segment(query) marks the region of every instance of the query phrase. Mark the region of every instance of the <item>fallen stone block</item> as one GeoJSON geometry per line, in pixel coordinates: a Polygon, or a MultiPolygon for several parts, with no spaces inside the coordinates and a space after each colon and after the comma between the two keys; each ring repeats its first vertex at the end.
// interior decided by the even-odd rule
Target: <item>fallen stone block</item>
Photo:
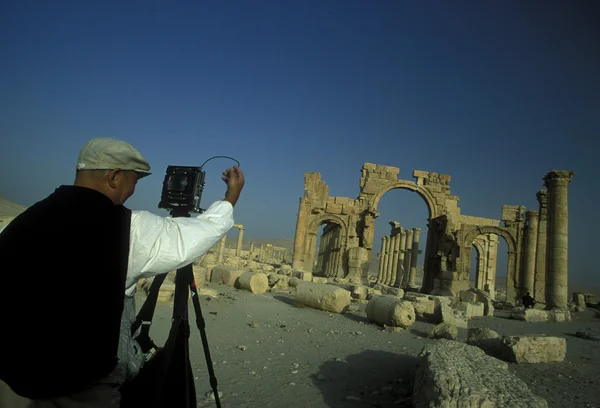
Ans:
{"type": "Polygon", "coordinates": [[[262,271],[269,272],[273,271],[275,270],[274,266],[269,264],[262,263],[260,264],[260,268],[262,271]]]}
{"type": "Polygon", "coordinates": [[[311,272],[302,271],[298,270],[294,270],[296,271],[293,271],[292,276],[299,279],[299,280],[311,282],[313,277],[311,272]]]}
{"type": "Polygon", "coordinates": [[[287,275],[288,276],[292,276],[292,269],[291,265],[283,264],[285,265],[281,265],[278,271],[279,274],[287,275]]]}
{"type": "Polygon", "coordinates": [[[259,272],[246,272],[241,274],[238,279],[240,288],[251,292],[255,294],[262,294],[266,292],[269,287],[269,282],[266,274],[259,272]]]}
{"type": "Polygon", "coordinates": [[[396,296],[402,298],[404,297],[404,290],[400,288],[386,285],[382,284],[377,284],[373,286],[373,289],[381,292],[381,294],[386,295],[391,295],[396,296]]]}
{"type": "Polygon", "coordinates": [[[439,323],[445,322],[460,328],[468,328],[468,322],[467,315],[465,311],[458,310],[453,307],[453,301],[449,298],[437,298],[436,313],[435,313],[439,323]]]}
{"type": "Polygon", "coordinates": [[[396,297],[387,295],[377,295],[372,297],[367,305],[366,310],[367,318],[372,321],[380,325],[408,328],[415,322],[415,312],[412,303],[396,297]]]}
{"type": "Polygon", "coordinates": [[[511,313],[511,318],[515,319],[534,323],[545,322],[567,322],[571,320],[571,316],[569,310],[543,310],[535,309],[513,308],[513,311],[511,313]]]}
{"type": "Polygon", "coordinates": [[[508,364],[495,358],[488,356],[480,349],[460,342],[444,339],[424,347],[420,354],[415,373],[412,401],[415,408],[451,407],[478,408],[547,408],[547,403],[544,399],[534,395],[524,382],[508,370],[508,364]]]}
{"type": "Polygon", "coordinates": [[[477,300],[477,294],[468,290],[464,290],[459,292],[459,299],[463,302],[476,302],[477,300]]]}
{"type": "Polygon", "coordinates": [[[207,296],[215,298],[217,297],[217,292],[215,289],[206,287],[201,287],[203,288],[197,288],[197,292],[199,296],[207,296]]]}
{"type": "Polygon", "coordinates": [[[289,277],[286,275],[279,274],[273,273],[267,273],[269,287],[272,289],[277,289],[284,290],[289,288],[289,277]]]}
{"type": "Polygon", "coordinates": [[[434,339],[441,339],[456,340],[458,337],[458,330],[456,326],[451,325],[447,323],[440,323],[434,327],[431,333],[430,332],[430,337],[434,339]]]}
{"type": "Polygon", "coordinates": [[[381,296],[384,294],[379,290],[371,288],[368,288],[367,291],[367,300],[369,300],[374,296],[381,296]]]}
{"type": "Polygon", "coordinates": [[[484,316],[493,316],[494,312],[494,308],[490,294],[482,290],[475,288],[470,288],[469,291],[476,294],[476,301],[484,304],[484,316]]]}
{"type": "Polygon", "coordinates": [[[175,289],[175,284],[169,282],[168,283],[166,279],[165,280],[160,287],[157,300],[159,302],[167,302],[171,301],[174,295],[175,289]]]}
{"type": "Polygon", "coordinates": [[[194,263],[192,267],[193,269],[194,281],[197,288],[203,287],[205,283],[207,272],[208,272],[206,268],[202,266],[195,264],[194,263]]]}
{"type": "Polygon", "coordinates": [[[467,344],[480,348],[487,354],[496,358],[501,358],[502,350],[501,345],[502,337],[496,332],[487,328],[472,328],[468,329],[467,338],[467,344]]]}
{"type": "Polygon", "coordinates": [[[236,256],[229,256],[231,257],[227,257],[225,261],[225,264],[231,266],[241,266],[243,261],[240,257],[236,256]]]}
{"type": "Polygon", "coordinates": [[[350,304],[350,292],[337,286],[310,282],[303,282],[299,281],[296,287],[295,299],[296,303],[317,309],[337,313],[344,313],[348,308],[350,304]]]}
{"type": "Polygon", "coordinates": [[[481,302],[461,302],[456,304],[455,308],[460,311],[465,311],[467,320],[469,320],[475,317],[484,317],[484,304],[481,302]]]}
{"type": "Polygon", "coordinates": [[[367,298],[368,290],[369,289],[367,286],[359,285],[352,285],[350,289],[351,295],[353,299],[359,299],[363,300],[367,298]]]}
{"type": "Polygon", "coordinates": [[[223,265],[217,265],[212,269],[211,276],[211,283],[223,284],[231,287],[235,286],[237,280],[241,274],[245,272],[244,270],[236,267],[223,265]]]}
{"type": "Polygon", "coordinates": [[[566,339],[557,337],[523,336],[506,336],[501,340],[502,356],[503,360],[516,363],[541,363],[562,362],[566,354],[566,339]]]}
{"type": "Polygon", "coordinates": [[[317,277],[313,276],[312,278],[312,282],[327,284],[328,283],[328,279],[324,277],[317,277]]]}

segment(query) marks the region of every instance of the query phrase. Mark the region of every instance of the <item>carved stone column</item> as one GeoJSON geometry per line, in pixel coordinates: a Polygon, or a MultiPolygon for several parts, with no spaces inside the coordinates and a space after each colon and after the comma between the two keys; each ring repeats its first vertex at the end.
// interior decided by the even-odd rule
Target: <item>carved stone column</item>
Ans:
{"type": "Polygon", "coordinates": [[[404,269],[405,249],[406,241],[406,237],[407,231],[401,231],[399,235],[400,235],[399,250],[397,266],[397,273],[396,280],[393,287],[401,287],[402,282],[407,271],[404,269]]]}
{"type": "Polygon", "coordinates": [[[226,235],[225,235],[221,238],[220,242],[218,255],[217,260],[217,262],[223,262],[223,260],[225,249],[226,239],[226,235]]]}
{"type": "Polygon", "coordinates": [[[244,228],[240,228],[239,230],[237,242],[236,252],[236,256],[241,256],[242,245],[244,232],[245,230],[244,228]]]}
{"type": "Polygon", "coordinates": [[[307,227],[306,223],[307,223],[309,208],[309,199],[306,197],[301,197],[297,217],[297,222],[294,243],[294,248],[292,264],[293,269],[301,270],[303,269],[304,255],[304,248],[305,236],[307,227]]]}
{"type": "Polygon", "coordinates": [[[393,247],[392,268],[391,275],[387,282],[388,285],[394,285],[397,279],[398,263],[400,248],[400,244],[401,238],[399,233],[393,236],[393,247]]]}
{"type": "Polygon", "coordinates": [[[487,260],[487,284],[490,295],[492,299],[495,299],[495,289],[497,273],[497,264],[498,242],[498,235],[489,234],[487,238],[488,243],[487,260]]]}
{"type": "Polygon", "coordinates": [[[533,296],[534,290],[536,255],[538,228],[538,211],[531,210],[526,212],[526,224],[527,222],[525,233],[526,237],[525,272],[522,284],[522,295],[525,295],[529,291],[533,296]]]}
{"type": "Polygon", "coordinates": [[[547,256],[547,289],[546,298],[547,308],[568,309],[568,187],[575,172],[568,170],[556,170],[548,173],[544,179],[548,192],[548,217],[547,256]]]}
{"type": "Polygon", "coordinates": [[[385,246],[385,236],[381,237],[381,249],[379,259],[379,267],[378,271],[377,282],[381,282],[383,278],[383,270],[385,246]]]}
{"type": "Polygon", "coordinates": [[[539,204],[538,221],[538,235],[536,245],[536,261],[534,283],[534,297],[538,303],[546,303],[546,256],[547,232],[547,190],[540,190],[536,195],[539,204]]]}
{"type": "Polygon", "coordinates": [[[383,257],[383,263],[381,279],[377,281],[379,282],[378,283],[384,284],[389,261],[389,250],[391,241],[389,236],[384,236],[383,257]]]}
{"type": "Polygon", "coordinates": [[[421,228],[413,228],[413,235],[411,261],[410,273],[407,287],[410,289],[417,289],[416,279],[417,273],[417,263],[419,251],[419,244],[421,228]]]}
{"type": "Polygon", "coordinates": [[[402,287],[406,287],[408,283],[409,279],[411,262],[413,234],[413,230],[410,229],[406,231],[406,236],[404,258],[404,267],[405,275],[402,283],[402,287]]]}

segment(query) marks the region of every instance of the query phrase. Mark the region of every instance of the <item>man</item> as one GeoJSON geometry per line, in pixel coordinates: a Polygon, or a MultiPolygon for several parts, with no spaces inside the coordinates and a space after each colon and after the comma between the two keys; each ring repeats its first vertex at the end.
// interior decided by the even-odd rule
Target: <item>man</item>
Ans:
{"type": "Polygon", "coordinates": [[[89,141],[80,151],[74,185],[59,187],[48,197],[30,207],[10,223],[0,234],[0,250],[3,268],[1,277],[6,285],[0,300],[0,319],[7,329],[0,338],[0,376],[16,393],[32,399],[31,408],[119,407],[118,386],[137,372],[144,361],[139,346],[129,332],[135,316],[134,294],[138,279],[168,272],[190,264],[207,252],[233,225],[233,210],[244,184],[244,174],[235,166],[223,172],[222,179],[228,185],[224,199],[213,203],[203,214],[188,218],[163,218],[144,211],[130,211],[122,205],[134,193],[137,180],[150,174],[150,165],[136,149],[126,142],[110,138],[97,138],[89,141]]]}
{"type": "Polygon", "coordinates": [[[530,295],[530,292],[527,292],[522,298],[522,302],[524,307],[527,308],[532,308],[535,306],[536,302],[534,298],[530,295]]]}

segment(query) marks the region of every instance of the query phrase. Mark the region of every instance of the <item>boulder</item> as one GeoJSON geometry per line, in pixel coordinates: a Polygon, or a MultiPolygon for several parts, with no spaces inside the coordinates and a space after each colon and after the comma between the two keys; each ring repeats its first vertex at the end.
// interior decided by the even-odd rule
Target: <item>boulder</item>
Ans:
{"type": "Polygon", "coordinates": [[[501,351],[502,359],[509,362],[520,363],[543,363],[562,362],[566,354],[566,339],[557,337],[525,336],[507,336],[502,339],[501,344],[501,351]]]}
{"type": "Polygon", "coordinates": [[[462,302],[476,302],[477,300],[477,294],[468,290],[464,290],[459,292],[459,297],[462,302]]]}
{"type": "Polygon", "coordinates": [[[289,288],[289,280],[290,280],[288,276],[274,273],[267,273],[269,287],[272,289],[276,289],[285,290],[289,288]]]}
{"type": "Polygon", "coordinates": [[[502,338],[498,333],[488,328],[472,328],[468,329],[467,338],[467,344],[480,348],[487,354],[494,357],[499,358],[501,357],[501,344],[502,338]]]}
{"type": "Polygon", "coordinates": [[[363,300],[367,298],[368,290],[369,289],[367,286],[359,285],[352,285],[350,289],[351,295],[353,299],[359,299],[363,300]]]}
{"type": "Polygon", "coordinates": [[[434,327],[431,333],[430,332],[430,337],[434,339],[441,339],[456,340],[458,337],[458,330],[456,326],[451,325],[447,323],[440,323],[434,327]]]}
{"type": "Polygon", "coordinates": [[[529,309],[525,309],[521,307],[517,308],[517,307],[512,310],[511,314],[511,318],[515,319],[534,323],[541,322],[567,322],[571,320],[570,312],[567,310],[549,310],[529,309]]]}
{"type": "Polygon", "coordinates": [[[387,295],[374,295],[369,301],[366,308],[366,313],[369,320],[381,325],[406,328],[411,327],[415,320],[415,312],[412,303],[396,297],[387,295]]]}
{"type": "Polygon", "coordinates": [[[266,274],[259,272],[245,272],[239,276],[239,284],[240,288],[247,290],[255,294],[262,294],[266,292],[269,287],[269,282],[266,274]]]}
{"type": "MultiPolygon", "coordinates": [[[[349,291],[336,286],[311,282],[297,281],[296,288],[295,299],[296,303],[317,309],[337,313],[344,313],[348,308],[350,304],[350,293],[349,291]]],[[[289,285],[292,285],[291,280],[289,285]]]]}
{"type": "Polygon", "coordinates": [[[495,358],[488,356],[479,348],[455,341],[443,339],[424,347],[420,354],[415,373],[412,401],[415,408],[449,407],[474,408],[548,408],[545,400],[533,394],[526,384],[508,369],[508,364],[495,358]]]}
{"type": "Polygon", "coordinates": [[[205,283],[206,278],[208,271],[206,268],[197,264],[193,264],[192,268],[193,268],[194,281],[197,288],[203,287],[205,283]]]}
{"type": "Polygon", "coordinates": [[[280,274],[290,276],[292,276],[292,268],[290,265],[284,264],[282,265],[281,265],[277,273],[280,274]]]}
{"type": "Polygon", "coordinates": [[[468,324],[467,313],[464,311],[458,310],[454,308],[450,299],[438,299],[438,304],[436,308],[436,316],[439,322],[449,323],[450,324],[460,328],[467,328],[468,324]]]}

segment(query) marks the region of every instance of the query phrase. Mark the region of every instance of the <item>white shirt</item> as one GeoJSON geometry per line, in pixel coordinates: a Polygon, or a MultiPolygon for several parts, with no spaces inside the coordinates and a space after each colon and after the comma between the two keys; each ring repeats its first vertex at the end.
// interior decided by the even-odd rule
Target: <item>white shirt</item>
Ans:
{"type": "Polygon", "coordinates": [[[216,201],[205,212],[197,216],[186,218],[182,217],[174,218],[158,216],[146,211],[132,211],[130,231],[130,247],[125,292],[125,302],[122,316],[118,354],[119,362],[111,374],[101,382],[121,383],[128,377],[135,375],[143,363],[143,356],[139,347],[131,335],[131,326],[136,316],[134,297],[137,282],[140,278],[153,276],[175,270],[192,263],[203,255],[217,243],[234,225],[233,206],[228,201],[216,201]]]}

